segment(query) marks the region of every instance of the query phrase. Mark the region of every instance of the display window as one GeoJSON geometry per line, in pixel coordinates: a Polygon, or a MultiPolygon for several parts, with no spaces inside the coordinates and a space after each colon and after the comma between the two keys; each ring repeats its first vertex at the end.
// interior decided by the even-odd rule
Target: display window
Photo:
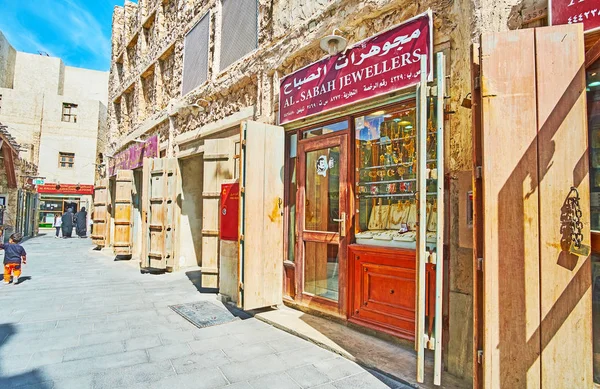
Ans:
{"type": "MultiPolygon", "coordinates": [[[[354,118],[355,134],[355,150],[356,219],[355,230],[356,244],[416,249],[417,207],[415,194],[417,190],[417,153],[416,148],[417,136],[415,103],[411,102],[396,108],[376,111],[354,118]]],[[[436,131],[431,121],[428,126],[427,143],[427,158],[428,194],[434,195],[437,176],[436,157],[436,131]]],[[[432,196],[427,202],[427,241],[429,245],[436,245],[436,199],[432,196]]]]}

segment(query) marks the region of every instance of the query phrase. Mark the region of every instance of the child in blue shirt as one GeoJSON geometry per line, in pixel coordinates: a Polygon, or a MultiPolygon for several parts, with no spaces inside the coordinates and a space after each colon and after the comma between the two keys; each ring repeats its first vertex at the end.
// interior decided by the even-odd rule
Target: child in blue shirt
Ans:
{"type": "Polygon", "coordinates": [[[21,274],[21,263],[26,264],[26,250],[19,244],[23,237],[21,233],[13,233],[9,239],[9,243],[5,244],[0,243],[0,250],[5,250],[4,261],[4,284],[9,284],[11,275],[13,276],[13,285],[17,285],[19,281],[19,277],[21,274]]]}

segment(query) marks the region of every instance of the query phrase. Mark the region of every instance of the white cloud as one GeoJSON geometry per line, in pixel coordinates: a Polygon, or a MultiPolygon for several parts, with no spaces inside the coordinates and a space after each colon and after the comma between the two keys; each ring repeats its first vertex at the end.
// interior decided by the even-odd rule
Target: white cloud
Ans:
{"type": "MultiPolygon", "coordinates": [[[[44,51],[53,56],[61,57],[68,65],[90,67],[106,71],[109,65],[111,49],[110,32],[110,19],[101,22],[109,25],[102,25],[93,13],[84,7],[81,2],[70,0],[50,0],[22,1],[18,4],[4,5],[0,0],[3,16],[0,21],[0,28],[5,34],[13,46],[19,50],[33,52],[44,51]],[[51,42],[41,43],[47,41],[49,37],[41,37],[33,31],[28,31],[23,22],[18,22],[29,14],[36,21],[41,20],[44,25],[39,29],[49,31],[53,37],[51,42]]],[[[103,11],[103,16],[106,17],[106,7],[103,11]]]]}

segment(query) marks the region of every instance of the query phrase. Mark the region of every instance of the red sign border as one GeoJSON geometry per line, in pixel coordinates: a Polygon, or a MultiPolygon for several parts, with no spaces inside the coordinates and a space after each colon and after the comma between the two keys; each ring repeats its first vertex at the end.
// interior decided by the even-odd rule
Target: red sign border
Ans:
{"type": "Polygon", "coordinates": [[[65,184],[49,183],[45,183],[47,184],[37,186],[36,193],[43,194],[68,195],[94,195],[94,185],[90,184],[65,184]],[[56,189],[57,184],[59,186],[75,187],[78,185],[81,187],[80,191],[74,190],[76,191],[61,191],[60,189],[56,189]],[[51,185],[54,189],[52,190],[43,188],[51,185]]]}
{"type": "MultiPolygon", "coordinates": [[[[548,0],[548,25],[550,26],[569,25],[567,24],[553,24],[552,14],[552,10],[553,0],[548,0]]],[[[600,26],[597,27],[586,31],[584,27],[584,35],[590,33],[592,33],[600,31],[600,26]]],[[[567,1],[569,0],[564,0],[567,1]]]]}
{"type": "MultiPolygon", "coordinates": [[[[429,44],[429,63],[430,73],[428,74],[427,81],[432,83],[434,70],[433,65],[433,28],[433,13],[430,7],[427,11],[421,13],[379,32],[360,41],[347,48],[346,50],[352,49],[360,45],[364,42],[372,38],[409,23],[419,18],[426,16],[429,18],[429,31],[430,35],[429,44]]],[[[346,107],[349,105],[353,105],[385,95],[386,94],[372,96],[361,99],[348,104],[323,110],[319,112],[288,121],[281,122],[281,106],[282,102],[281,93],[279,93],[279,102],[278,107],[279,109],[277,117],[278,121],[278,125],[283,125],[319,115],[346,107]]],[[[283,81],[304,69],[333,56],[328,55],[317,60],[282,77],[279,81],[279,90],[280,92],[283,81]]],[[[413,87],[421,82],[418,81],[412,84],[409,84],[403,87],[387,93],[385,94],[393,93],[397,91],[413,87]]]]}

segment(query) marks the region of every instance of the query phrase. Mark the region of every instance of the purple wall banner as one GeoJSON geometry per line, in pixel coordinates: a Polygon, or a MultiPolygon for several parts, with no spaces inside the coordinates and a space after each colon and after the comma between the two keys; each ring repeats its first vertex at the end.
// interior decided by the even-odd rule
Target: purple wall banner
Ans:
{"type": "Polygon", "coordinates": [[[280,82],[279,109],[280,125],[296,120],[328,111],[418,84],[420,80],[420,57],[424,55],[428,56],[428,80],[432,78],[432,13],[428,11],[370,38],[358,43],[339,54],[322,59],[282,78],[280,82]]]}
{"type": "Polygon", "coordinates": [[[143,143],[136,143],[125,150],[115,155],[114,158],[109,159],[109,176],[111,177],[116,175],[117,170],[132,170],[142,166],[144,158],[158,158],[158,136],[152,136],[143,143]]]}

